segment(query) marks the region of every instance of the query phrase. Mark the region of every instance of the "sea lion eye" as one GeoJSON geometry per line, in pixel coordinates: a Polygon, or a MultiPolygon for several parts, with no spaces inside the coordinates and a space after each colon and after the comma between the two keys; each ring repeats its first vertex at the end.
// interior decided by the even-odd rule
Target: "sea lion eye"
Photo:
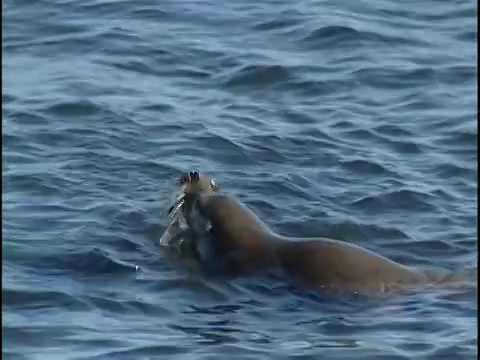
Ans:
{"type": "Polygon", "coordinates": [[[211,179],[210,181],[210,185],[212,189],[216,189],[217,188],[217,184],[216,184],[215,180],[211,179]]]}

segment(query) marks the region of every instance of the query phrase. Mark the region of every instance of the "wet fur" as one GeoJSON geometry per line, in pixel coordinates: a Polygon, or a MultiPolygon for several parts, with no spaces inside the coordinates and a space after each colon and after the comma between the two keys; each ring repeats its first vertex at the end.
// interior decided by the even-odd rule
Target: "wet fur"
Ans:
{"type": "Polygon", "coordinates": [[[400,264],[364,248],[348,243],[326,238],[297,238],[285,237],[274,232],[251,210],[234,197],[218,192],[218,188],[207,178],[191,174],[182,178],[180,182],[182,186],[181,192],[186,200],[191,206],[185,215],[191,222],[194,237],[198,238],[205,237],[206,224],[211,225],[208,234],[211,250],[216,257],[221,259],[222,271],[230,275],[239,275],[271,268],[277,268],[286,275],[309,287],[318,288],[332,288],[355,291],[380,292],[410,288],[431,283],[451,283],[455,277],[440,276],[435,272],[426,272],[400,264]],[[199,215],[192,212],[195,208],[199,210],[199,215]]]}

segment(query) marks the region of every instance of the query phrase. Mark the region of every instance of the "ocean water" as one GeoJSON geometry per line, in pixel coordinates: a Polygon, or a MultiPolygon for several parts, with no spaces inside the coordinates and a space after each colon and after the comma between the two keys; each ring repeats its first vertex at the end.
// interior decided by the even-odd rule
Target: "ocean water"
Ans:
{"type": "Polygon", "coordinates": [[[278,233],[300,236],[325,236],[356,243],[406,264],[475,271],[477,267],[477,135],[476,2],[469,0],[304,1],[122,0],[6,0],[2,2],[2,236],[2,352],[5,359],[303,359],[475,359],[477,354],[477,298],[473,291],[437,289],[381,299],[366,299],[353,296],[332,297],[269,278],[244,277],[228,281],[199,275],[190,266],[158,246],[178,173],[194,169],[214,176],[223,189],[238,196],[278,233]]]}

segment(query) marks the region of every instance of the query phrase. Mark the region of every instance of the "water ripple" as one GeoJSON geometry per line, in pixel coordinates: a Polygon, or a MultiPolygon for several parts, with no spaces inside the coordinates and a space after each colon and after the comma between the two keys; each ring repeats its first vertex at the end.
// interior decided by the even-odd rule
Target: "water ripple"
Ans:
{"type": "Polygon", "coordinates": [[[473,2],[357,2],[308,1],[296,4],[282,0],[232,2],[196,1],[50,1],[7,0],[2,3],[3,56],[2,111],[2,235],[3,355],[10,359],[85,359],[187,357],[273,359],[297,357],[338,359],[353,358],[411,359],[476,358],[476,286],[453,289],[430,289],[398,297],[365,298],[357,294],[336,295],[309,291],[273,273],[233,279],[202,272],[192,260],[159,248],[157,241],[166,226],[165,212],[175,190],[174,178],[182,171],[196,169],[214,176],[223,189],[238,196],[277,232],[295,236],[326,236],[358,244],[409,265],[452,270],[449,276],[476,280],[477,264],[477,157],[476,8],[473,2]]]}
{"type": "Polygon", "coordinates": [[[286,81],[291,76],[287,68],[281,66],[269,65],[248,65],[237,70],[232,74],[228,76],[228,79],[224,83],[226,87],[231,88],[245,86],[251,86],[251,84],[255,84],[255,86],[266,86],[286,81]]]}
{"type": "Polygon", "coordinates": [[[371,43],[378,47],[382,46],[391,46],[392,43],[399,45],[411,45],[422,46],[423,44],[417,39],[408,39],[404,37],[384,34],[376,32],[372,32],[364,30],[362,31],[356,29],[352,27],[339,25],[331,25],[320,27],[312,31],[302,39],[302,42],[314,48],[318,48],[325,49],[330,47],[337,48],[344,46],[369,46],[371,43]]]}

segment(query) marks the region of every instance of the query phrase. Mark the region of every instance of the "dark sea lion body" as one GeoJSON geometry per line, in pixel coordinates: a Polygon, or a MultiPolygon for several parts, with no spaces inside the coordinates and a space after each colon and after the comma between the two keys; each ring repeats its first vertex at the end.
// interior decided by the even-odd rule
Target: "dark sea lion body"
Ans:
{"type": "Polygon", "coordinates": [[[398,290],[433,284],[452,286],[464,286],[477,288],[477,272],[472,273],[429,270],[422,270],[400,264],[374,252],[353,244],[326,238],[298,238],[283,236],[275,232],[250,209],[236,198],[220,192],[215,181],[194,172],[182,176],[179,181],[182,187],[180,192],[181,198],[186,202],[181,207],[193,239],[192,246],[197,249],[196,253],[202,259],[202,248],[208,243],[208,253],[213,254],[213,258],[220,258],[221,273],[237,275],[267,270],[275,270],[294,279],[310,288],[328,288],[334,290],[342,290],[373,293],[398,290]],[[211,235],[202,241],[206,234],[211,235]]]}
{"type": "Polygon", "coordinates": [[[421,271],[400,264],[364,248],[348,243],[325,238],[295,238],[282,236],[274,232],[251,210],[234,197],[224,194],[199,194],[199,206],[203,214],[212,224],[212,245],[215,252],[225,258],[226,269],[229,273],[238,274],[256,271],[275,267],[285,274],[310,287],[334,288],[357,291],[365,290],[380,291],[428,282],[427,276],[421,271]]]}

